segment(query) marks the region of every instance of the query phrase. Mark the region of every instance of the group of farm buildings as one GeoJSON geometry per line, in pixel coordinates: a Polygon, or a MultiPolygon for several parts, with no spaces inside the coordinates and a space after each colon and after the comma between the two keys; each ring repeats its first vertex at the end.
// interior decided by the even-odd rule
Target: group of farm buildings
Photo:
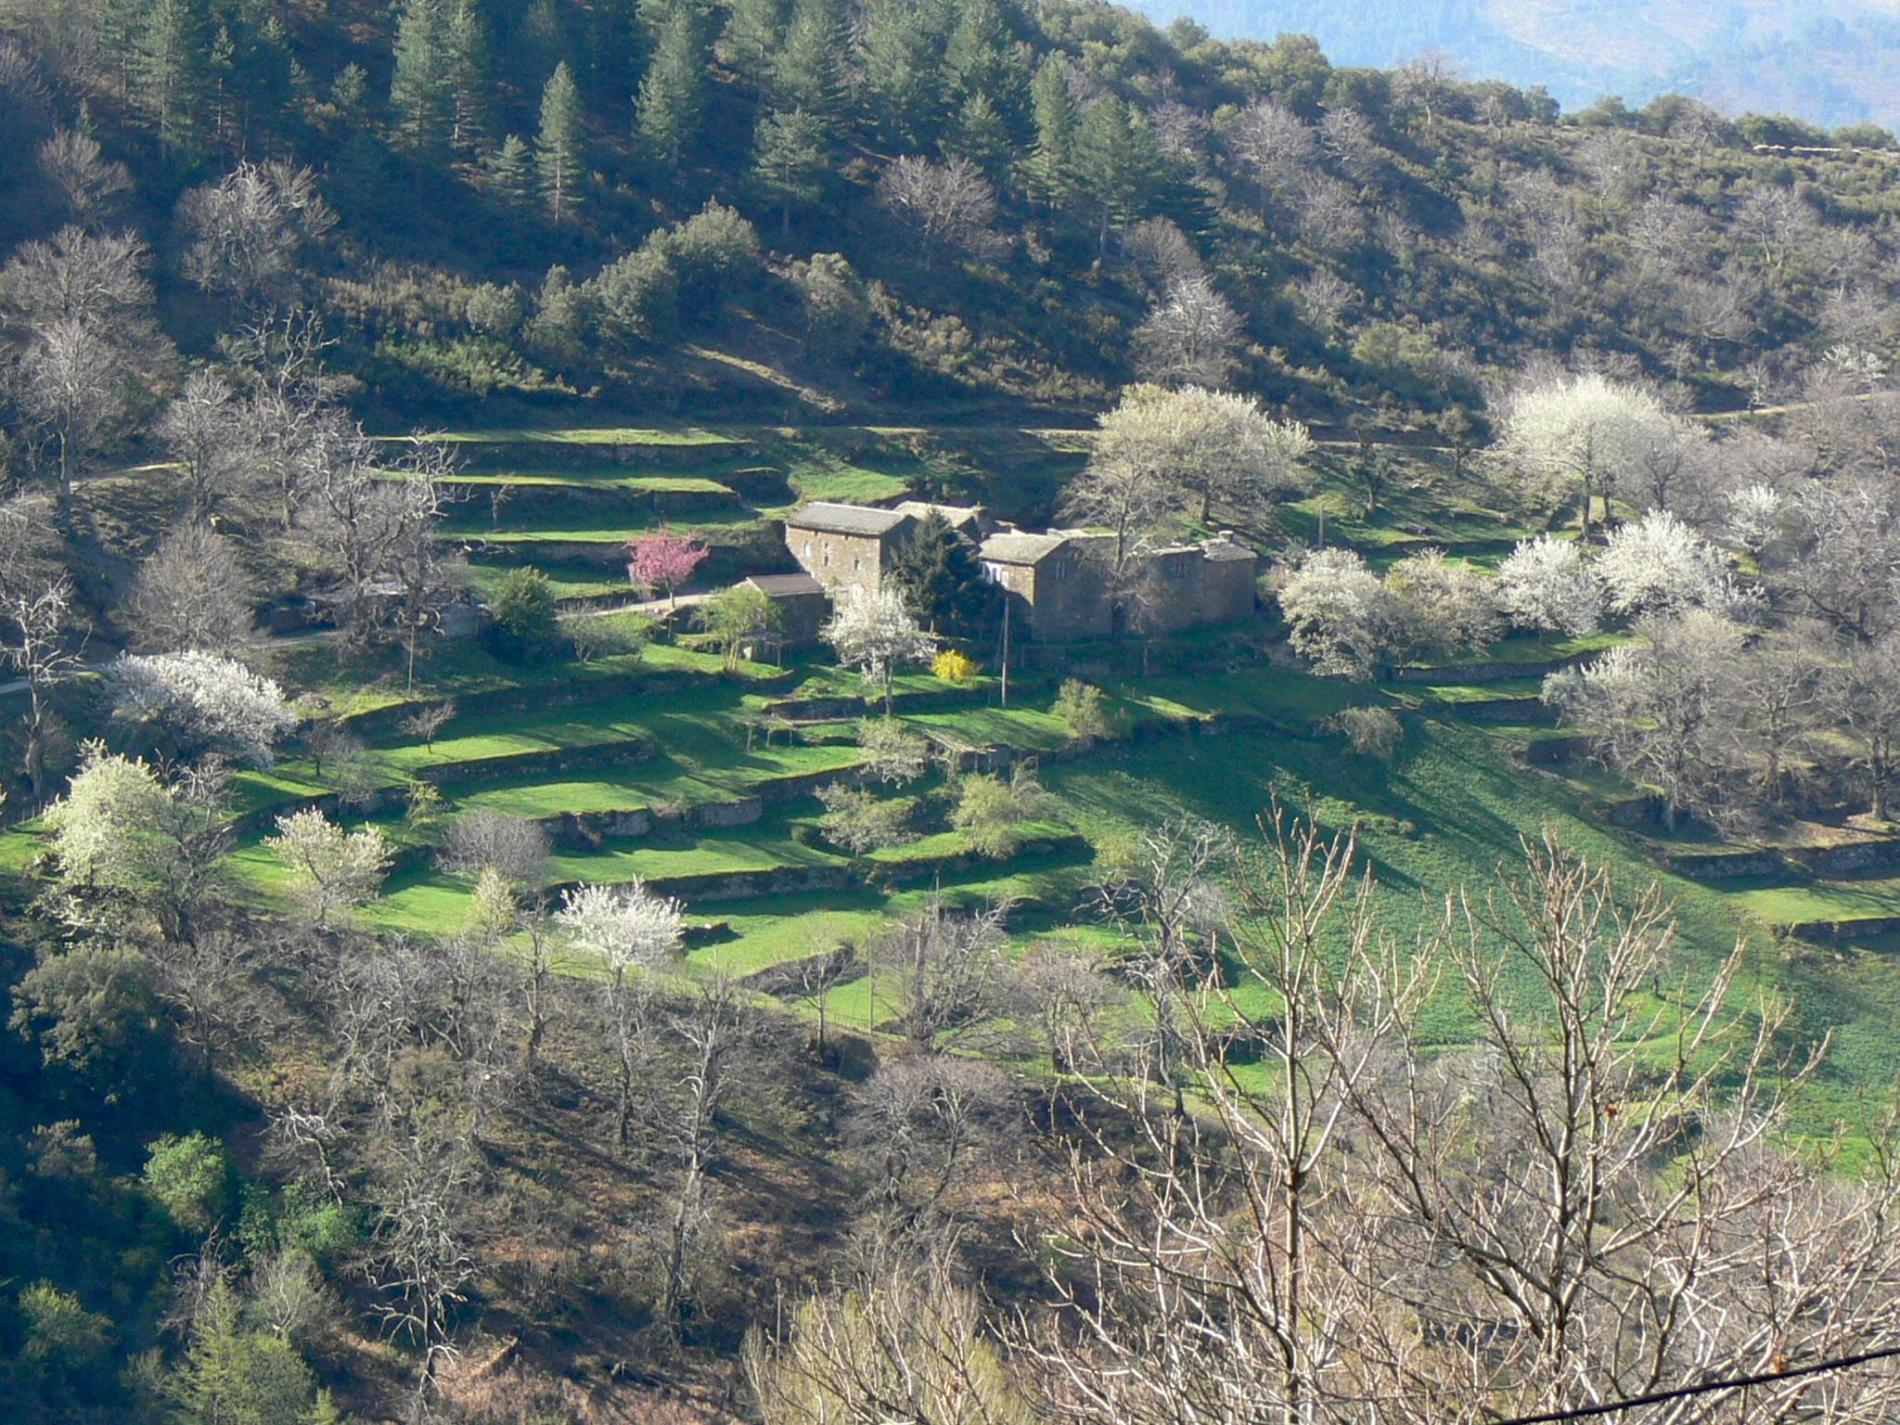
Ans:
{"type": "MultiPolygon", "coordinates": [[[[829,502],[811,502],[786,518],[785,542],[803,574],[755,575],[748,580],[780,606],[788,642],[814,637],[830,605],[858,589],[875,594],[881,587],[898,550],[933,511],[974,548],[986,578],[1001,588],[1009,605],[1014,636],[1026,642],[1059,643],[1107,639],[1116,633],[1114,536],[1075,530],[1026,531],[992,519],[983,508],[908,501],[888,508],[829,502]]],[[[1121,582],[1143,588],[1141,631],[1157,635],[1251,618],[1256,610],[1257,555],[1224,532],[1215,538],[1142,551],[1121,582]]]]}

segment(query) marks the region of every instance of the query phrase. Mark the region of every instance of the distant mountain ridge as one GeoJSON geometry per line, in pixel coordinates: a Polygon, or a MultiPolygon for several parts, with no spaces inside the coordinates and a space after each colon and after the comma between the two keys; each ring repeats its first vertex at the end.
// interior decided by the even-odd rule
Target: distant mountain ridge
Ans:
{"type": "Polygon", "coordinates": [[[1619,94],[1634,106],[1670,90],[1692,95],[1730,112],[1783,112],[1829,127],[1866,121],[1900,126],[1900,4],[1893,0],[1424,0],[1402,5],[1386,0],[1133,0],[1137,7],[1161,24],[1184,14],[1223,38],[1253,37],[1269,40],[1283,31],[1313,34],[1335,63],[1390,67],[1431,49],[1445,51],[1473,78],[1500,78],[1522,86],[1543,85],[1569,109],[1584,107],[1605,94],[1619,94]]]}

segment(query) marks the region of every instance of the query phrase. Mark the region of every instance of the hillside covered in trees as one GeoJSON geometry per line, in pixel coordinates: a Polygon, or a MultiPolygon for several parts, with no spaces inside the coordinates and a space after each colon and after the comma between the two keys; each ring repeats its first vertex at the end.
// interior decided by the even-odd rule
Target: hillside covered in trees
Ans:
{"type": "Polygon", "coordinates": [[[1132,1425],[1506,1421],[1657,1396],[1630,1419],[1884,1421],[1900,1406],[1900,1162],[1892,1116],[1900,1075],[1900,386],[1894,138],[1665,98],[1579,110],[1423,61],[1390,71],[1335,66],[1307,39],[1228,43],[1101,4],[925,0],[0,0],[0,982],[0,1419],[173,1425],[691,1421],[1132,1425]],[[1068,640],[1030,619],[1038,586],[1084,606],[1068,640]],[[1178,607],[1219,559],[1219,609],[1178,607]],[[840,559],[791,537],[819,508],[840,559]]]}
{"type": "Polygon", "coordinates": [[[1190,26],[1162,32],[1111,6],[1061,6],[1030,17],[1000,4],[621,4],[127,4],[11,6],[1,242],[137,235],[123,259],[157,294],[140,334],[112,333],[131,379],[129,408],[93,438],[101,451],[176,378],[176,353],[203,358],[262,309],[312,303],[368,411],[399,427],[496,399],[544,408],[587,397],[686,411],[737,396],[786,419],[910,404],[1026,403],[1081,416],[1134,376],[1200,365],[1314,419],[1476,407],[1486,381],[1552,349],[1681,384],[1699,409],[1777,397],[1831,346],[1881,347],[1890,270],[1887,136],[1843,133],[1856,152],[1815,160],[1755,156],[1751,144],[1828,142],[1792,120],[1727,121],[1698,104],[1665,98],[1638,112],[1602,107],[1563,121],[1548,100],[1498,84],[1460,84],[1424,65],[1392,72],[1335,68],[1306,40],[1218,45],[1190,26]]]}

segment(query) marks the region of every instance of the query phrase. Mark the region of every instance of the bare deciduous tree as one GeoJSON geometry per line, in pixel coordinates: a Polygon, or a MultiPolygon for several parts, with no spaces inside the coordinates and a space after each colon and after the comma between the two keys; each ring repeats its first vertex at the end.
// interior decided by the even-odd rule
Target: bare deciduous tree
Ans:
{"type": "Polygon", "coordinates": [[[122,616],[133,645],[146,651],[195,651],[228,656],[242,651],[254,640],[256,585],[240,562],[234,544],[203,526],[186,525],[165,536],[152,556],[143,562],[122,616]]]}
{"type": "Polygon", "coordinates": [[[959,156],[940,163],[915,155],[905,155],[888,164],[879,179],[878,192],[883,205],[919,235],[928,256],[943,251],[978,257],[990,256],[1001,242],[995,232],[996,200],[994,187],[975,164],[959,156]]]}
{"type": "Polygon", "coordinates": [[[920,1053],[938,1052],[955,1036],[969,1034],[998,1008],[1006,937],[1007,906],[995,905],[963,915],[937,897],[922,910],[904,920],[873,943],[869,954],[882,973],[895,981],[899,1021],[906,1037],[920,1053]]]}
{"type": "Polygon", "coordinates": [[[210,370],[195,371],[159,419],[158,433],[177,465],[185,491],[188,518],[195,524],[209,523],[240,486],[254,453],[244,412],[229,384],[210,370]]]}
{"type": "Polygon", "coordinates": [[[23,769],[36,799],[46,795],[48,744],[56,723],[51,701],[54,688],[82,667],[81,657],[71,644],[75,626],[72,581],[64,573],[41,587],[26,586],[6,592],[0,603],[0,625],[8,630],[0,648],[0,655],[19,676],[28,693],[28,714],[23,727],[23,769]]]}

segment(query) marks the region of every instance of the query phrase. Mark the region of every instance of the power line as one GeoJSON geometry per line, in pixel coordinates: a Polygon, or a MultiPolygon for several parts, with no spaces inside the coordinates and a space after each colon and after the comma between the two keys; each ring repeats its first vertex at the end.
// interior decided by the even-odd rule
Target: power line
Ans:
{"type": "Polygon", "coordinates": [[[1599,1417],[1704,1394],[1743,1388],[1832,1372],[1900,1356],[1900,1347],[1891,1347],[1794,1367],[1664,1390],[1633,1398],[1504,1420],[1498,1425],[1548,1425],[1599,1417]]]}

